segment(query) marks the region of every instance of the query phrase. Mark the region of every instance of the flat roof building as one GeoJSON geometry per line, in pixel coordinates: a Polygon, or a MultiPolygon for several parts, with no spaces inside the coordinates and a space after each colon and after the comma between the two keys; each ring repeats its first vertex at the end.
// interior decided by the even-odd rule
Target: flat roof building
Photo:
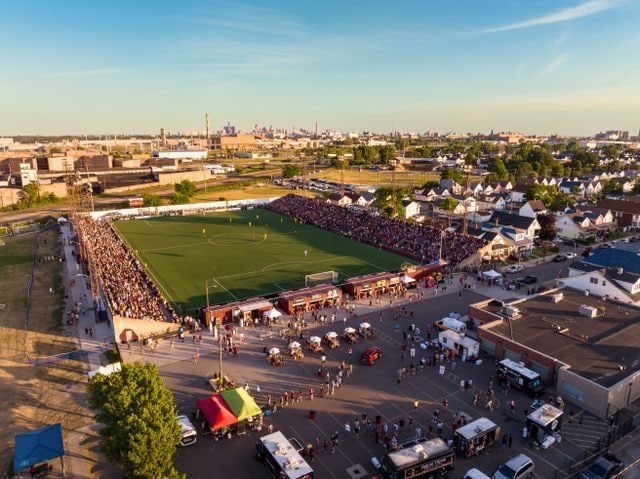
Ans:
{"type": "Polygon", "coordinates": [[[555,388],[556,394],[566,398],[599,417],[604,417],[640,398],[640,310],[635,306],[609,301],[564,287],[561,300],[557,301],[557,289],[537,296],[515,301],[508,305],[518,307],[519,313],[515,319],[504,314],[505,304],[495,300],[488,300],[469,306],[469,317],[479,324],[477,335],[482,349],[500,359],[508,359],[523,363],[526,367],[539,373],[548,386],[555,388]]]}

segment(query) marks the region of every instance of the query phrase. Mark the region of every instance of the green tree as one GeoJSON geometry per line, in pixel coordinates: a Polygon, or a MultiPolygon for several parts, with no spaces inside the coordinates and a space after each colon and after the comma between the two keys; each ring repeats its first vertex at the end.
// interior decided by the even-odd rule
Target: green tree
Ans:
{"type": "Polygon", "coordinates": [[[285,178],[292,178],[301,174],[301,170],[299,166],[295,164],[287,164],[283,166],[282,171],[282,177],[285,178]]]}
{"type": "Polygon", "coordinates": [[[438,188],[440,184],[438,180],[427,180],[422,186],[422,188],[438,188]]]}
{"type": "Polygon", "coordinates": [[[440,202],[440,208],[448,212],[449,216],[449,225],[452,221],[452,215],[459,203],[458,199],[449,196],[445,198],[440,202]]]}
{"type": "Polygon", "coordinates": [[[161,199],[159,195],[146,193],[142,195],[143,201],[143,205],[146,206],[152,207],[159,206],[161,203],[161,199]]]}
{"type": "Polygon", "coordinates": [[[452,180],[461,185],[464,181],[464,175],[459,170],[451,168],[445,168],[441,173],[441,179],[447,179],[452,180]]]}
{"type": "Polygon", "coordinates": [[[174,205],[189,203],[189,197],[181,193],[176,193],[172,194],[169,198],[170,203],[174,205]]]}
{"type": "Polygon", "coordinates": [[[379,148],[379,160],[381,163],[388,164],[393,160],[395,160],[396,156],[396,150],[395,146],[391,145],[387,145],[379,148]]]}
{"type": "Polygon", "coordinates": [[[196,185],[192,181],[184,179],[179,183],[175,183],[174,188],[176,193],[185,197],[188,199],[194,196],[196,192],[196,185]]]}
{"type": "Polygon", "coordinates": [[[564,193],[560,192],[550,201],[549,208],[553,211],[559,211],[563,210],[567,207],[572,207],[575,203],[575,201],[571,195],[564,193]]]}
{"type": "Polygon", "coordinates": [[[95,418],[103,426],[100,432],[103,440],[102,447],[108,460],[119,464],[123,470],[126,477],[133,479],[149,479],[178,478],[183,477],[174,468],[172,459],[181,437],[181,429],[176,420],[176,412],[171,391],[165,387],[155,365],[148,363],[122,364],[122,370],[109,376],[97,375],[88,382],[88,402],[91,408],[97,411],[95,418]]]}
{"type": "Polygon", "coordinates": [[[615,160],[619,158],[621,150],[621,146],[614,144],[608,144],[602,147],[602,153],[607,159],[611,160],[615,160]]]}
{"type": "Polygon", "coordinates": [[[537,219],[541,227],[539,234],[541,240],[551,241],[556,237],[557,231],[555,226],[556,216],[552,213],[548,213],[546,214],[541,214],[537,215],[537,219]]]}
{"type": "Polygon", "coordinates": [[[41,198],[40,186],[38,182],[33,182],[28,184],[23,187],[23,191],[25,196],[24,199],[25,202],[31,205],[35,205],[39,202],[41,198]]]}
{"type": "Polygon", "coordinates": [[[374,194],[375,198],[374,204],[381,212],[390,217],[394,217],[394,205],[395,207],[395,216],[404,216],[404,207],[402,203],[402,199],[409,194],[409,190],[405,189],[397,189],[394,196],[391,188],[378,188],[374,194]]]}
{"type": "Polygon", "coordinates": [[[500,158],[494,158],[489,161],[488,169],[489,173],[488,177],[490,181],[501,181],[506,180],[508,176],[508,172],[504,163],[500,158]]]}
{"type": "Polygon", "coordinates": [[[621,184],[613,179],[603,181],[602,187],[602,195],[623,195],[623,188],[621,184]]]}

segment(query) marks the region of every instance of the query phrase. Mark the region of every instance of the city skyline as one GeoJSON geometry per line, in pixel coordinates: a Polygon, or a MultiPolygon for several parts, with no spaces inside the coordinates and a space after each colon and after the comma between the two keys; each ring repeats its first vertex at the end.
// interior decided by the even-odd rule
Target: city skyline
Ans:
{"type": "Polygon", "coordinates": [[[81,11],[68,1],[53,5],[36,1],[5,5],[0,24],[0,37],[5,48],[1,73],[0,134],[98,134],[108,132],[156,132],[161,126],[170,131],[202,131],[205,111],[211,115],[212,130],[218,130],[228,121],[247,131],[255,124],[280,127],[329,128],[345,131],[520,131],[524,133],[584,135],[611,129],[638,131],[640,63],[636,53],[640,44],[637,28],[640,6],[637,0],[594,0],[553,2],[460,2],[456,4],[407,2],[400,9],[379,0],[361,5],[329,2],[313,5],[282,1],[233,3],[196,1],[181,3],[179,10],[168,2],[86,4],[81,11]]]}

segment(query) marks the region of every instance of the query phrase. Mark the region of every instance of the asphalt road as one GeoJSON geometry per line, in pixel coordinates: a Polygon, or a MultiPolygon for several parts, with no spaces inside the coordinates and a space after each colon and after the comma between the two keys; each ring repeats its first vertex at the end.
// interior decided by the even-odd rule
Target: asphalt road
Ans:
{"type": "MultiPolygon", "coordinates": [[[[593,446],[597,436],[606,433],[606,423],[575,410],[576,417],[583,414],[583,424],[564,424],[562,442],[545,451],[532,450],[521,437],[523,412],[532,401],[520,393],[512,391],[507,398],[502,391],[496,391],[500,403],[493,413],[472,403],[473,391],[460,390],[460,379],[471,379],[477,392],[487,391],[490,378],[495,372],[495,365],[489,360],[480,365],[469,363],[445,364],[445,375],[433,367],[397,384],[396,371],[410,362],[409,358],[401,359],[402,332],[413,322],[421,329],[424,336],[430,324],[452,311],[465,312],[468,305],[484,298],[466,290],[460,300],[457,293],[430,297],[424,301],[409,304],[407,308],[415,314],[396,321],[397,307],[385,310],[381,322],[379,313],[366,314],[367,319],[376,330],[374,339],[360,340],[353,348],[353,356],[349,358],[347,344],[327,353],[327,366],[332,375],[336,373],[341,359],[354,364],[354,373],[334,395],[327,398],[317,398],[319,355],[305,350],[306,357],[299,361],[288,360],[284,367],[272,367],[267,364],[261,348],[276,346],[284,350],[287,343],[276,336],[251,340],[238,357],[225,359],[225,370],[239,385],[248,382],[260,405],[265,403],[266,393],[278,398],[284,391],[316,389],[316,398],[312,403],[306,393],[303,401],[286,407],[264,420],[289,437],[296,437],[302,444],[311,443],[319,450],[312,463],[318,478],[349,478],[348,467],[355,467],[363,473],[360,477],[373,477],[372,457],[381,457],[385,452],[382,446],[374,443],[372,434],[364,429],[359,438],[346,434],[343,429],[346,422],[353,422],[364,414],[371,418],[379,415],[390,424],[403,418],[407,424],[412,417],[413,426],[400,431],[400,441],[413,437],[417,424],[427,433],[434,409],[439,408],[445,421],[444,438],[451,439],[452,412],[458,409],[472,418],[489,417],[514,437],[512,447],[497,445],[486,454],[472,459],[456,459],[456,470],[449,477],[461,477],[468,468],[476,467],[491,475],[503,461],[520,452],[528,454],[536,463],[536,477],[565,477],[556,471],[567,467],[570,461],[584,457],[585,449],[593,446]],[[383,358],[373,366],[359,365],[356,359],[367,346],[379,346],[384,352],[383,358]],[[336,430],[341,437],[336,453],[324,449],[324,442],[336,430]],[[507,399],[517,403],[515,418],[508,416],[504,410],[507,399]],[[441,403],[446,397],[450,403],[446,411],[441,403]],[[414,412],[413,403],[417,399],[421,406],[414,412]],[[311,410],[316,411],[315,420],[308,418],[311,410]],[[256,395],[256,386],[260,387],[261,393],[256,395]],[[397,322],[401,332],[394,331],[397,322]]],[[[254,443],[263,433],[252,432],[220,441],[201,435],[195,445],[179,449],[176,455],[176,466],[190,478],[209,478],[214,470],[217,477],[266,478],[269,474],[254,458],[254,443]]],[[[204,380],[217,368],[215,346],[204,346],[205,351],[198,365],[187,359],[160,366],[161,374],[174,393],[182,413],[190,414],[195,411],[195,399],[212,394],[204,380]]],[[[529,272],[540,277],[555,277],[557,265],[534,266],[529,272]]],[[[320,335],[327,330],[343,331],[344,322],[334,325],[318,326],[313,332],[320,335]]],[[[364,319],[365,313],[356,318],[347,319],[347,324],[355,326],[364,319]]],[[[434,351],[425,352],[417,348],[416,360],[434,351]]],[[[188,341],[179,348],[194,348],[188,341]]],[[[247,332],[247,337],[255,338],[255,333],[247,332]]]]}

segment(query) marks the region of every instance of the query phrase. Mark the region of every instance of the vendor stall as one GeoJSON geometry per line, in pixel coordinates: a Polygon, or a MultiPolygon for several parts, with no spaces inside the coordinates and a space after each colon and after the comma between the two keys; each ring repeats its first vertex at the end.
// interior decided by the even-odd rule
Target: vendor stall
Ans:
{"type": "Polygon", "coordinates": [[[304,357],[304,353],[302,352],[301,345],[298,341],[292,341],[288,346],[289,353],[291,357],[296,360],[298,359],[302,359],[304,357]]]}
{"type": "Polygon", "coordinates": [[[276,347],[274,347],[268,350],[267,359],[269,363],[273,366],[277,366],[284,365],[284,358],[281,353],[280,349],[276,347]]]}
{"type": "Polygon", "coordinates": [[[282,315],[276,308],[272,308],[264,313],[264,318],[268,324],[275,323],[277,323],[279,319],[282,315]]]}
{"type": "Polygon", "coordinates": [[[313,352],[318,352],[322,353],[323,349],[321,345],[321,338],[318,336],[311,336],[308,341],[308,345],[310,350],[313,352]]]}
{"type": "Polygon", "coordinates": [[[526,424],[530,439],[537,442],[541,447],[545,449],[558,440],[559,436],[558,432],[561,428],[563,414],[562,410],[550,404],[545,404],[527,415],[526,424]]]}
{"type": "Polygon", "coordinates": [[[454,435],[454,444],[458,453],[465,457],[476,455],[488,447],[498,442],[500,438],[501,428],[487,418],[482,417],[467,424],[455,430],[454,435]]]}
{"type": "Polygon", "coordinates": [[[323,340],[328,347],[330,347],[330,349],[334,349],[339,347],[340,346],[340,342],[338,336],[338,334],[334,331],[329,331],[324,335],[323,340]]]}
{"type": "Polygon", "coordinates": [[[262,411],[255,401],[244,388],[237,388],[224,391],[220,393],[224,401],[232,412],[237,418],[239,423],[236,429],[239,434],[243,434],[245,424],[251,426],[255,420],[261,419],[262,411]]]}
{"type": "Polygon", "coordinates": [[[438,333],[438,342],[442,347],[454,352],[462,361],[473,360],[477,358],[479,354],[479,343],[471,338],[466,336],[462,336],[456,332],[451,330],[444,330],[438,333]]]}
{"type": "Polygon", "coordinates": [[[210,397],[198,399],[196,402],[198,409],[198,417],[203,419],[203,429],[206,425],[210,431],[221,435],[226,434],[230,428],[238,423],[238,419],[219,393],[210,397]]]}
{"type": "Polygon", "coordinates": [[[370,324],[371,323],[365,322],[364,322],[359,325],[358,333],[364,338],[369,338],[373,336],[373,329],[370,324]]]}
{"type": "Polygon", "coordinates": [[[356,343],[358,341],[356,332],[355,328],[351,327],[348,327],[344,329],[344,331],[343,336],[346,341],[352,344],[356,343]]]}

